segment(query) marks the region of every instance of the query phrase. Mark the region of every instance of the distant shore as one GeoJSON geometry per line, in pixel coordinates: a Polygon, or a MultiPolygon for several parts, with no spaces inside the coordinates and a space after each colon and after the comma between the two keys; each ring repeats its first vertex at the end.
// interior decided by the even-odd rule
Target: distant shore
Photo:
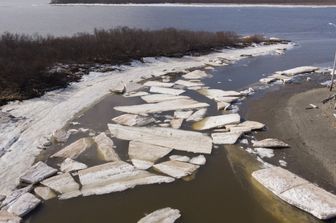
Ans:
{"type": "Polygon", "coordinates": [[[140,3],[132,2],[116,3],[88,2],[85,3],[81,2],[66,1],[60,0],[62,1],[51,2],[50,4],[57,6],[127,6],[144,7],[148,6],[155,7],[221,7],[225,8],[246,7],[254,7],[277,8],[321,8],[336,7],[336,2],[319,2],[311,3],[313,2],[305,3],[257,3],[259,2],[253,3],[187,3],[183,2],[179,3],[172,3],[168,2],[164,3],[140,3]]]}

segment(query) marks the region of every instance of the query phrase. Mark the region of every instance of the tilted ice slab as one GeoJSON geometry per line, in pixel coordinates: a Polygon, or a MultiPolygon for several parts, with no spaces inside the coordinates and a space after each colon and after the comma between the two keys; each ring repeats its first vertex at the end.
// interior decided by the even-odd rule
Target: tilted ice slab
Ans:
{"type": "Polygon", "coordinates": [[[138,223],[174,223],[181,215],[179,210],[167,207],[159,210],[154,211],[138,221],[138,223]]]}
{"type": "Polygon", "coordinates": [[[212,139],[214,144],[235,144],[242,134],[241,132],[226,132],[222,133],[215,133],[211,134],[212,139]]]}
{"type": "Polygon", "coordinates": [[[160,175],[153,174],[146,171],[140,170],[135,169],[135,167],[125,162],[121,161],[116,161],[89,168],[78,172],[79,178],[82,185],[81,192],[83,196],[98,195],[121,191],[133,188],[138,185],[144,185],[162,183],[169,183],[174,181],[174,178],[169,177],[160,175]]]}
{"type": "Polygon", "coordinates": [[[142,116],[133,114],[125,114],[121,115],[112,119],[115,123],[128,126],[144,126],[149,124],[155,122],[155,119],[151,117],[142,116]]]}
{"type": "Polygon", "coordinates": [[[174,85],[174,83],[166,83],[158,81],[148,81],[144,83],[144,86],[155,87],[167,87],[165,88],[173,87],[174,85]]]}
{"type": "Polygon", "coordinates": [[[88,166],[86,164],[78,162],[78,161],[73,160],[69,158],[65,159],[61,164],[60,169],[62,172],[69,172],[76,171],[88,168],[88,166]]]}
{"type": "Polygon", "coordinates": [[[336,217],[336,196],[298,176],[280,167],[271,167],[265,169],[259,170],[252,173],[253,177],[264,186],[271,191],[280,198],[288,203],[297,207],[311,214],[320,219],[327,219],[331,218],[336,217]]]}
{"type": "Polygon", "coordinates": [[[183,80],[179,80],[174,83],[180,85],[187,87],[193,87],[201,86],[205,85],[201,82],[195,82],[183,80]]]}
{"type": "Polygon", "coordinates": [[[193,71],[188,73],[182,76],[183,78],[188,79],[199,79],[204,78],[208,76],[206,72],[204,71],[199,70],[195,70],[193,71]]]}
{"type": "Polygon", "coordinates": [[[241,119],[239,114],[227,114],[225,115],[211,116],[207,117],[200,121],[193,124],[193,129],[198,130],[206,130],[214,128],[222,127],[226,125],[232,124],[236,124],[240,122],[240,118],[241,119]]]}
{"type": "Polygon", "coordinates": [[[154,162],[170,153],[173,149],[165,147],[134,141],[130,141],[128,151],[129,157],[134,165],[140,169],[147,169],[152,166],[154,162]],[[139,168],[141,164],[142,168],[139,168]]]}
{"type": "Polygon", "coordinates": [[[205,108],[201,108],[203,109],[200,109],[192,114],[191,116],[186,119],[186,121],[199,121],[203,119],[203,118],[206,114],[207,113],[207,109],[205,108]]]}
{"type": "Polygon", "coordinates": [[[22,176],[20,178],[21,181],[26,183],[35,184],[45,179],[46,178],[51,176],[57,173],[57,170],[49,166],[43,162],[41,161],[37,162],[37,163],[27,170],[27,172],[22,176]]]}
{"type": "Polygon", "coordinates": [[[176,96],[181,94],[185,92],[184,90],[170,88],[160,87],[151,87],[150,90],[151,93],[156,93],[165,94],[176,95],[176,96]]]}
{"type": "Polygon", "coordinates": [[[219,89],[202,89],[198,91],[200,92],[199,93],[211,99],[213,99],[217,101],[222,101],[221,98],[226,97],[240,97],[242,96],[240,92],[234,91],[226,91],[219,89]]]}
{"type": "Polygon", "coordinates": [[[22,122],[16,121],[6,123],[6,128],[0,128],[0,148],[5,148],[6,154],[0,158],[0,194],[7,194],[16,187],[19,181],[19,176],[34,163],[35,157],[41,152],[38,148],[55,130],[60,129],[72,118],[83,109],[93,105],[110,92],[109,90],[122,82],[126,84],[132,81],[137,82],[147,78],[157,77],[172,72],[181,72],[187,69],[204,66],[209,61],[221,57],[236,61],[241,59],[240,54],[252,54],[253,56],[266,55],[274,52],[279,48],[289,48],[293,45],[283,44],[275,44],[277,45],[260,46],[241,49],[225,49],[220,52],[198,57],[192,57],[188,56],[181,58],[144,58],[145,63],[135,62],[130,66],[119,66],[121,71],[115,71],[104,73],[100,73],[92,72],[88,75],[84,76],[81,81],[77,83],[73,83],[67,88],[50,92],[39,98],[32,99],[21,102],[14,102],[2,107],[2,111],[8,112],[15,117],[22,117],[26,119],[22,122]]]}
{"type": "Polygon", "coordinates": [[[41,203],[41,200],[34,196],[34,195],[30,193],[26,193],[21,196],[14,202],[9,207],[7,211],[16,215],[22,217],[27,214],[35,208],[41,203]]]}
{"type": "Polygon", "coordinates": [[[318,67],[310,66],[300,66],[302,67],[298,67],[291,69],[283,71],[281,71],[275,72],[278,74],[290,76],[294,76],[296,75],[305,73],[309,73],[319,70],[319,68],[318,67]]]}
{"type": "Polygon", "coordinates": [[[0,210],[0,222],[5,223],[19,223],[21,222],[21,218],[17,216],[16,215],[9,212],[8,211],[0,210]]]}
{"type": "Polygon", "coordinates": [[[57,192],[61,194],[73,193],[74,191],[78,191],[80,187],[70,174],[71,173],[65,173],[47,179],[41,182],[41,184],[48,187],[57,192]]]}
{"type": "Polygon", "coordinates": [[[170,160],[165,162],[154,165],[153,167],[157,170],[172,177],[179,179],[180,178],[193,174],[199,167],[200,166],[189,163],[174,160],[170,160]]]}
{"type": "Polygon", "coordinates": [[[212,149],[212,141],[210,137],[206,136],[201,133],[192,131],[180,130],[171,128],[153,127],[131,127],[123,126],[112,124],[108,124],[108,128],[113,136],[125,140],[131,140],[160,146],[165,147],[172,148],[177,150],[197,153],[201,153],[210,154],[212,149]]]}
{"type": "Polygon", "coordinates": [[[97,145],[97,149],[99,157],[105,161],[116,161],[121,159],[114,149],[114,142],[104,133],[102,133],[97,136],[93,138],[97,145]]]}
{"type": "Polygon", "coordinates": [[[268,138],[263,140],[257,141],[256,140],[253,144],[253,147],[257,147],[274,148],[288,148],[289,146],[289,145],[282,141],[278,139],[270,138],[268,138]]]}
{"type": "Polygon", "coordinates": [[[148,95],[141,97],[141,99],[148,103],[155,103],[159,102],[175,100],[180,99],[190,99],[190,97],[186,96],[179,96],[168,94],[152,94],[148,95]]]}
{"type": "Polygon", "coordinates": [[[151,104],[145,104],[126,106],[120,106],[114,107],[115,110],[134,114],[142,114],[153,113],[183,109],[192,109],[197,108],[208,107],[209,105],[210,104],[198,102],[192,99],[176,99],[178,100],[165,101],[157,103],[151,104]]]}
{"type": "Polygon", "coordinates": [[[86,138],[82,138],[69,145],[52,155],[51,158],[57,157],[62,158],[69,158],[73,159],[77,158],[80,154],[87,150],[91,145],[91,143],[90,139],[86,138]]]}

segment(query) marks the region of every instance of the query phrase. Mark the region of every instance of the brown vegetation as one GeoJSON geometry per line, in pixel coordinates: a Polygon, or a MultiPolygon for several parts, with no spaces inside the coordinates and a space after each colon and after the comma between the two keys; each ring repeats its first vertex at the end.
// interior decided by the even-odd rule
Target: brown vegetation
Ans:
{"type": "Polygon", "coordinates": [[[71,37],[48,37],[11,34],[7,33],[0,36],[0,104],[16,99],[25,99],[42,95],[46,91],[53,89],[64,87],[70,82],[79,80],[83,74],[88,72],[87,68],[91,65],[99,63],[104,64],[118,64],[127,62],[134,59],[140,59],[144,57],[169,56],[179,56],[195,52],[208,52],[216,48],[245,46],[254,42],[258,43],[264,41],[264,37],[256,36],[249,38],[242,38],[234,33],[228,32],[219,32],[215,33],[205,32],[197,32],[182,30],[177,30],[172,28],[153,31],[121,27],[116,29],[106,30],[95,30],[93,34],[85,33],[81,33],[71,37]],[[71,66],[67,69],[50,69],[59,63],[64,64],[84,64],[84,70],[82,66],[71,66]]]}

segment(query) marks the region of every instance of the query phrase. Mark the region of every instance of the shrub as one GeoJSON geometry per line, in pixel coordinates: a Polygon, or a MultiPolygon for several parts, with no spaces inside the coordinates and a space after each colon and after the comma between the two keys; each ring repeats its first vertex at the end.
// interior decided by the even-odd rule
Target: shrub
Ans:
{"type": "Polygon", "coordinates": [[[62,69],[56,72],[50,72],[50,70],[56,63],[69,64],[94,64],[98,63],[111,64],[118,64],[127,62],[134,59],[139,59],[143,57],[170,56],[176,56],[188,54],[195,52],[208,52],[216,48],[244,46],[256,42],[264,41],[264,38],[260,36],[255,36],[248,38],[242,38],[236,34],[231,32],[219,32],[215,33],[207,32],[198,32],[183,30],[178,30],[171,28],[153,31],[123,27],[107,30],[95,30],[92,34],[88,33],[80,33],[70,37],[60,37],[33,35],[22,35],[6,33],[0,36],[0,105],[12,99],[25,99],[42,95],[46,91],[53,89],[64,87],[70,82],[79,80],[81,75],[76,75],[72,72],[62,69]]]}

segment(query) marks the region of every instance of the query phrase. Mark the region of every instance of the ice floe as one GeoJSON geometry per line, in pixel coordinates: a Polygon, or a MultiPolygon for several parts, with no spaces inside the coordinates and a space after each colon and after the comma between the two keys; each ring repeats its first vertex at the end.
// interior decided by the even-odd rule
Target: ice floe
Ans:
{"type": "Polygon", "coordinates": [[[182,76],[185,79],[201,79],[206,77],[209,75],[205,72],[200,70],[195,70],[193,71],[188,73],[182,76]]]}
{"type": "Polygon", "coordinates": [[[71,193],[74,191],[78,191],[80,187],[79,185],[73,178],[70,174],[71,173],[65,173],[47,179],[41,182],[41,184],[48,187],[57,192],[61,194],[71,193]]]}
{"type": "Polygon", "coordinates": [[[30,193],[26,193],[21,196],[14,202],[11,204],[7,210],[7,211],[16,215],[22,217],[27,214],[35,208],[41,203],[41,200],[40,200],[32,194],[30,193]]]}
{"type": "Polygon", "coordinates": [[[185,92],[184,90],[170,88],[158,87],[151,87],[150,90],[151,93],[167,94],[172,95],[176,95],[176,96],[181,94],[185,92]]]}
{"type": "Polygon", "coordinates": [[[239,123],[241,118],[239,114],[225,114],[227,115],[210,116],[205,118],[200,121],[193,124],[193,128],[196,130],[204,130],[221,127],[231,124],[235,124],[239,123]]]}
{"type": "Polygon", "coordinates": [[[192,109],[206,107],[210,106],[206,103],[197,102],[197,101],[190,99],[176,99],[178,100],[165,101],[157,103],[151,104],[144,104],[128,106],[117,106],[114,108],[115,110],[134,114],[142,114],[153,113],[183,109],[192,109]]]}
{"type": "Polygon", "coordinates": [[[150,144],[135,141],[131,141],[129,144],[128,153],[131,160],[134,165],[133,161],[136,160],[135,162],[139,163],[139,160],[143,161],[147,161],[147,162],[146,166],[150,165],[147,169],[153,165],[157,160],[165,156],[171,152],[173,148],[169,148],[150,144]],[[149,164],[151,163],[152,165],[149,164]]]}
{"type": "Polygon", "coordinates": [[[143,185],[161,183],[169,183],[174,181],[174,178],[153,174],[142,170],[138,170],[133,166],[129,164],[122,161],[113,162],[104,164],[79,171],[78,175],[82,185],[81,192],[83,196],[98,195],[115,192],[122,191],[132,188],[138,185],[143,185]]]}
{"type": "Polygon", "coordinates": [[[184,162],[174,160],[170,160],[162,163],[156,164],[153,167],[157,170],[172,177],[179,179],[180,178],[193,174],[199,167],[200,166],[184,162]]]}
{"type": "Polygon", "coordinates": [[[93,138],[97,145],[98,156],[101,158],[105,161],[115,161],[120,160],[120,159],[119,155],[115,152],[114,147],[114,142],[104,133],[102,133],[97,136],[93,138]]]}
{"type": "Polygon", "coordinates": [[[143,218],[138,221],[137,223],[174,223],[181,215],[179,210],[170,208],[168,207],[169,208],[164,208],[153,212],[147,215],[143,218]]]}
{"type": "Polygon", "coordinates": [[[204,155],[201,155],[191,158],[189,162],[192,164],[199,165],[205,165],[206,163],[206,159],[204,155]]]}
{"type": "Polygon", "coordinates": [[[262,140],[253,142],[253,147],[257,147],[274,148],[287,148],[290,146],[284,142],[280,140],[271,138],[269,138],[262,140]]]}
{"type": "Polygon", "coordinates": [[[189,122],[192,121],[199,121],[203,119],[207,112],[207,109],[205,108],[201,108],[203,109],[200,109],[195,112],[185,120],[189,122]]]}
{"type": "Polygon", "coordinates": [[[69,158],[67,158],[61,163],[60,170],[63,172],[69,172],[76,171],[80,170],[85,169],[88,167],[86,164],[78,162],[78,161],[73,160],[69,158]]]}
{"type": "Polygon", "coordinates": [[[166,83],[158,81],[148,81],[144,83],[144,86],[153,87],[162,87],[169,88],[174,86],[174,83],[166,83]]]}
{"type": "Polygon", "coordinates": [[[43,162],[41,160],[34,165],[28,169],[26,173],[22,176],[20,178],[21,181],[26,183],[35,184],[45,179],[46,178],[51,176],[57,173],[57,170],[49,166],[43,162]]]}
{"type": "Polygon", "coordinates": [[[57,196],[50,188],[42,186],[37,186],[39,187],[34,188],[34,193],[39,197],[44,200],[49,200],[55,198],[57,196]]]}
{"type": "Polygon", "coordinates": [[[151,127],[131,127],[123,126],[112,124],[108,124],[108,128],[113,136],[125,140],[132,140],[155,145],[171,148],[178,150],[197,153],[203,153],[210,154],[212,149],[212,140],[208,136],[204,136],[203,134],[198,132],[181,130],[169,128],[151,127]]]}
{"type": "Polygon", "coordinates": [[[87,138],[83,138],[78,140],[66,147],[62,149],[56,153],[51,156],[51,158],[57,157],[62,158],[69,158],[73,159],[77,158],[80,154],[87,150],[91,145],[91,140],[87,138]]]}
{"type": "Polygon", "coordinates": [[[141,99],[148,103],[154,103],[166,101],[181,99],[190,99],[190,97],[186,96],[179,96],[167,94],[151,94],[149,95],[148,95],[141,97],[141,99]]]}
{"type": "Polygon", "coordinates": [[[336,196],[298,176],[280,167],[271,167],[269,168],[263,169],[253,172],[252,175],[256,180],[264,186],[271,191],[277,196],[288,203],[313,215],[318,218],[323,220],[335,217],[336,215],[336,196]]]}
{"type": "Polygon", "coordinates": [[[237,133],[233,132],[226,132],[222,133],[215,133],[211,134],[212,139],[214,144],[235,144],[239,138],[240,138],[242,134],[239,132],[237,133]]]}
{"type": "Polygon", "coordinates": [[[152,123],[155,122],[155,119],[151,117],[144,116],[132,114],[124,114],[122,115],[121,115],[112,119],[112,121],[118,124],[129,126],[144,126],[152,123]]]}

